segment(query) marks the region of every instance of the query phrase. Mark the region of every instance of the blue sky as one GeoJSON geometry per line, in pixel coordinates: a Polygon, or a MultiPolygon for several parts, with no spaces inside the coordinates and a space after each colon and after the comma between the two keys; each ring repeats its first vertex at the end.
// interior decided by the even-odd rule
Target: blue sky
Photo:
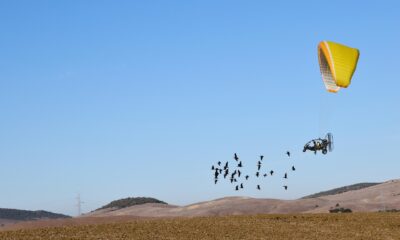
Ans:
{"type": "Polygon", "coordinates": [[[0,208],[41,209],[75,215],[77,194],[81,193],[84,211],[90,211],[118,198],[133,196],[149,196],[180,205],[228,196],[242,195],[254,197],[292,199],[316,192],[352,183],[381,181],[398,178],[400,165],[397,151],[400,142],[399,79],[397,71],[400,65],[400,34],[398,30],[400,4],[396,1],[336,1],[332,2],[310,1],[281,1],[276,3],[264,1],[0,1],[0,8],[0,173],[0,208]],[[360,49],[360,59],[350,87],[334,95],[325,91],[319,71],[316,48],[320,40],[336,41],[360,49]],[[281,174],[293,164],[299,169],[288,178],[289,192],[282,191],[283,180],[279,177],[262,180],[263,191],[256,191],[254,179],[246,190],[238,193],[227,182],[214,186],[210,166],[217,161],[231,160],[234,151],[239,154],[249,173],[253,172],[259,154],[264,154],[269,166],[281,174]],[[325,156],[302,153],[302,146],[311,138],[324,136],[329,130],[335,136],[335,151],[325,156]],[[292,151],[293,157],[288,160],[284,154],[286,150],[292,151]]]}

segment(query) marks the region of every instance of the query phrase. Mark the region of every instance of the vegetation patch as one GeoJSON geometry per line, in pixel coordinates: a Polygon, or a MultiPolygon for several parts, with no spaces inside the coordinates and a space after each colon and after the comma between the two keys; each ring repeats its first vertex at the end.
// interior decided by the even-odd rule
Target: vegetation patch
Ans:
{"type": "Polygon", "coordinates": [[[357,183],[359,184],[355,184],[338,188],[333,189],[326,191],[321,192],[314,194],[302,197],[301,199],[315,198],[329,195],[333,195],[342,193],[350,191],[357,190],[373,186],[380,184],[381,183],[357,183]]]}
{"type": "Polygon", "coordinates": [[[351,209],[347,208],[333,208],[335,209],[330,209],[329,212],[332,213],[351,213],[352,211],[351,209]]]}
{"type": "Polygon", "coordinates": [[[16,209],[10,209],[0,208],[0,219],[16,220],[23,221],[33,220],[42,219],[49,219],[66,218],[70,218],[70,216],[59,214],[54,213],[41,210],[37,211],[20,210],[16,209]]]}
{"type": "Polygon", "coordinates": [[[397,213],[395,212],[400,212],[400,209],[389,209],[385,210],[381,210],[378,212],[392,212],[397,213]]]}
{"type": "Polygon", "coordinates": [[[144,197],[130,197],[126,198],[113,201],[106,205],[96,210],[99,210],[109,208],[115,208],[119,209],[129,207],[131,206],[144,204],[149,203],[154,203],[167,204],[167,203],[154,198],[144,197]]]}

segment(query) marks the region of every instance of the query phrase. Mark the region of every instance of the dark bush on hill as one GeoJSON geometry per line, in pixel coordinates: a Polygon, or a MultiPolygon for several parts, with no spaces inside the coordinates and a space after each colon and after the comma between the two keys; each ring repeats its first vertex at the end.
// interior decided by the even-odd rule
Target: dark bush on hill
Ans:
{"type": "Polygon", "coordinates": [[[359,184],[355,184],[338,188],[332,189],[328,191],[325,191],[310,195],[301,198],[301,199],[314,198],[330,195],[333,195],[342,193],[350,191],[357,190],[369,187],[374,186],[381,183],[357,183],[359,184]]]}
{"type": "Polygon", "coordinates": [[[381,210],[378,212],[394,212],[395,213],[400,212],[400,209],[388,209],[386,210],[381,210]]]}
{"type": "Polygon", "coordinates": [[[329,212],[332,213],[351,213],[352,211],[351,209],[347,208],[333,208],[335,209],[330,209],[329,212]]]}
{"type": "Polygon", "coordinates": [[[154,198],[142,197],[136,197],[132,198],[128,197],[130,198],[126,198],[113,201],[106,205],[98,209],[97,210],[109,208],[115,208],[119,209],[128,207],[136,205],[144,204],[149,203],[154,203],[167,204],[167,203],[154,198]]]}
{"type": "Polygon", "coordinates": [[[70,216],[63,215],[45,211],[39,210],[41,211],[29,211],[25,210],[9,209],[0,208],[0,219],[19,220],[25,221],[26,220],[47,219],[66,218],[70,218],[70,216]]]}

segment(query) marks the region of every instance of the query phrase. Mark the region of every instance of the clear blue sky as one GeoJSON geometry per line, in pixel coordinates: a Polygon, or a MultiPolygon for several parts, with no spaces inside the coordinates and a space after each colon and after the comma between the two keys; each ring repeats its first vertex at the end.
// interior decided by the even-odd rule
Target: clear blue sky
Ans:
{"type": "Polygon", "coordinates": [[[0,8],[0,207],[26,209],[42,209],[76,215],[76,194],[81,193],[84,211],[92,210],[118,198],[133,196],[149,196],[180,205],[234,195],[268,198],[292,199],[334,187],[365,181],[383,181],[400,177],[398,151],[400,142],[399,45],[400,4],[396,1],[281,1],[274,3],[267,1],[0,1],[0,8]],[[258,154],[264,154],[270,167],[281,173],[294,164],[298,171],[288,179],[289,191],[283,191],[281,176],[262,182],[263,191],[256,191],[254,181],[242,192],[235,192],[227,182],[214,186],[210,167],[214,162],[231,159],[234,152],[238,152],[248,170],[254,171],[258,154]],[[322,40],[336,41],[360,49],[360,59],[350,87],[333,95],[325,91],[319,71],[317,56],[317,43],[322,40]],[[303,144],[312,138],[322,136],[329,131],[335,135],[335,151],[325,156],[301,153],[303,144]],[[293,156],[289,161],[284,154],[286,150],[292,150],[293,156]]]}

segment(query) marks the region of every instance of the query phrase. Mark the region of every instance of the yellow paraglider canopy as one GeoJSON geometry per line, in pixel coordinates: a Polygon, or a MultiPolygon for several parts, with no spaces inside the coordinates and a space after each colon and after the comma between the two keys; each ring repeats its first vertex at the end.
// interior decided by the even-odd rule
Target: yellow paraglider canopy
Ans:
{"type": "Polygon", "coordinates": [[[321,41],[318,46],[318,52],[320,69],[322,76],[326,89],[330,92],[337,92],[342,87],[346,88],[350,85],[351,79],[356,68],[359,56],[359,50],[354,48],[349,47],[341,44],[328,41],[321,41]]]}

